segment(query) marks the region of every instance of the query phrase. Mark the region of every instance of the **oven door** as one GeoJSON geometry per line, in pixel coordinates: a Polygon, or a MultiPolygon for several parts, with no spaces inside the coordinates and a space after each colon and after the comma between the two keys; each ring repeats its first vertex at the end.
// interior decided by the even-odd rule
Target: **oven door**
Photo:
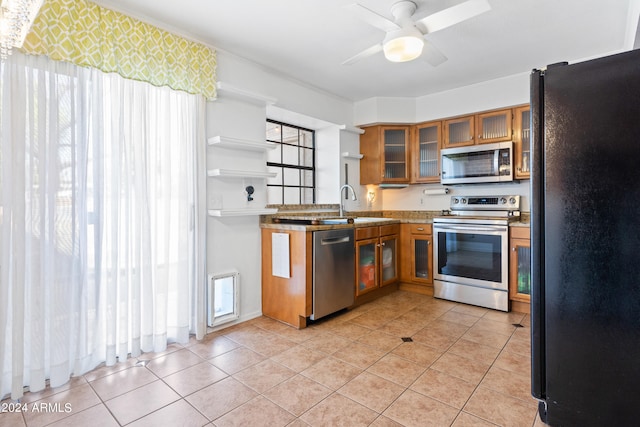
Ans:
{"type": "Polygon", "coordinates": [[[508,226],[453,223],[441,224],[434,223],[433,229],[435,249],[434,262],[435,260],[434,278],[438,280],[461,284],[508,291],[508,226]]]}

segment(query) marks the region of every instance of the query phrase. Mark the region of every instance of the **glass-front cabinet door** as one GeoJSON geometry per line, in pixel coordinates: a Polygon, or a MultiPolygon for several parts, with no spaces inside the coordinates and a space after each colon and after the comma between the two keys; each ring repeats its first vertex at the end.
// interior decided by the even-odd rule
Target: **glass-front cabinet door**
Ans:
{"type": "Polygon", "coordinates": [[[415,126],[413,135],[412,154],[413,161],[412,168],[412,182],[421,183],[440,182],[440,176],[439,157],[441,138],[441,122],[432,122],[418,125],[415,126]]]}
{"type": "Polygon", "coordinates": [[[409,178],[408,168],[409,140],[409,127],[382,127],[383,143],[383,157],[382,168],[383,182],[407,182],[409,178]]]}
{"type": "Polygon", "coordinates": [[[380,248],[381,270],[381,286],[382,286],[397,282],[398,278],[398,236],[396,235],[380,237],[380,248]]]}
{"type": "Polygon", "coordinates": [[[531,287],[531,253],[530,249],[529,228],[520,227],[516,228],[514,227],[510,241],[510,299],[515,301],[530,302],[531,287]]]}
{"type": "Polygon", "coordinates": [[[432,235],[415,235],[411,235],[411,281],[427,284],[433,284],[433,268],[432,235]]]}
{"type": "Polygon", "coordinates": [[[475,135],[474,128],[475,116],[468,116],[464,117],[460,117],[447,120],[444,121],[444,135],[443,148],[451,148],[471,145],[475,145],[475,135]]]}
{"type": "Polygon", "coordinates": [[[378,276],[377,272],[378,266],[377,249],[379,242],[378,238],[356,241],[356,264],[357,268],[356,275],[356,297],[379,287],[378,282],[378,276]]]}
{"type": "Polygon", "coordinates": [[[363,128],[364,132],[360,137],[360,154],[364,155],[360,162],[360,185],[389,183],[402,184],[409,183],[410,179],[409,148],[411,125],[375,125],[363,128]]]}
{"type": "Polygon", "coordinates": [[[476,129],[478,136],[477,143],[492,143],[512,140],[512,109],[505,109],[507,110],[492,111],[476,115],[476,129]]]}
{"type": "Polygon", "coordinates": [[[516,108],[514,112],[514,169],[516,179],[530,179],[530,149],[531,145],[530,134],[530,108],[528,104],[527,106],[516,108]]]}

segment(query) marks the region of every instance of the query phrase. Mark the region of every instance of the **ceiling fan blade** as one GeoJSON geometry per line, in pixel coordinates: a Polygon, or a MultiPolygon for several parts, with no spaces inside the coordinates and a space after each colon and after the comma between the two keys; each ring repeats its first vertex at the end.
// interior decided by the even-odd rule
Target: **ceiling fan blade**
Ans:
{"type": "Polygon", "coordinates": [[[383,50],[382,44],[377,44],[370,47],[350,58],[343,62],[342,65],[350,65],[358,61],[367,57],[375,54],[383,50]]]}
{"type": "Polygon", "coordinates": [[[491,7],[487,0],[469,0],[463,3],[443,10],[430,15],[417,21],[416,26],[422,33],[427,34],[449,27],[485,12],[491,10],[491,7]]]}
{"type": "Polygon", "coordinates": [[[422,57],[427,62],[434,67],[436,67],[447,61],[448,58],[430,42],[425,40],[425,44],[423,48],[422,57]]]}
{"type": "Polygon", "coordinates": [[[396,30],[400,28],[397,24],[383,16],[359,4],[355,3],[344,7],[360,19],[365,22],[386,32],[396,30]]]}

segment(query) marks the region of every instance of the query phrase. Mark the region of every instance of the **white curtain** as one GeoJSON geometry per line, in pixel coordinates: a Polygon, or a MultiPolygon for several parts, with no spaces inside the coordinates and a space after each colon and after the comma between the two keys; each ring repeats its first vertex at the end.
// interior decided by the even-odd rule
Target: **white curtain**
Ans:
{"type": "Polygon", "coordinates": [[[107,366],[144,352],[165,350],[167,342],[188,342],[189,333],[204,336],[205,244],[205,98],[122,78],[119,76],[16,52],[0,66],[0,396],[21,397],[24,385],[34,392],[44,388],[46,378],[54,388],[106,361],[107,366]]]}

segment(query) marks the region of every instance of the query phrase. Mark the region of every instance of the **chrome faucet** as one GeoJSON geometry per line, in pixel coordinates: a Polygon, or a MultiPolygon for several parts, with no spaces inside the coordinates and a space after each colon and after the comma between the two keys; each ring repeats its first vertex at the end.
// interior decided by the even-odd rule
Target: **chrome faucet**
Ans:
{"type": "Polygon", "coordinates": [[[347,189],[351,191],[352,195],[352,200],[356,202],[357,198],[354,188],[348,184],[344,184],[340,189],[340,205],[339,216],[343,218],[344,212],[344,208],[342,196],[344,188],[345,189],[347,189]]]}

